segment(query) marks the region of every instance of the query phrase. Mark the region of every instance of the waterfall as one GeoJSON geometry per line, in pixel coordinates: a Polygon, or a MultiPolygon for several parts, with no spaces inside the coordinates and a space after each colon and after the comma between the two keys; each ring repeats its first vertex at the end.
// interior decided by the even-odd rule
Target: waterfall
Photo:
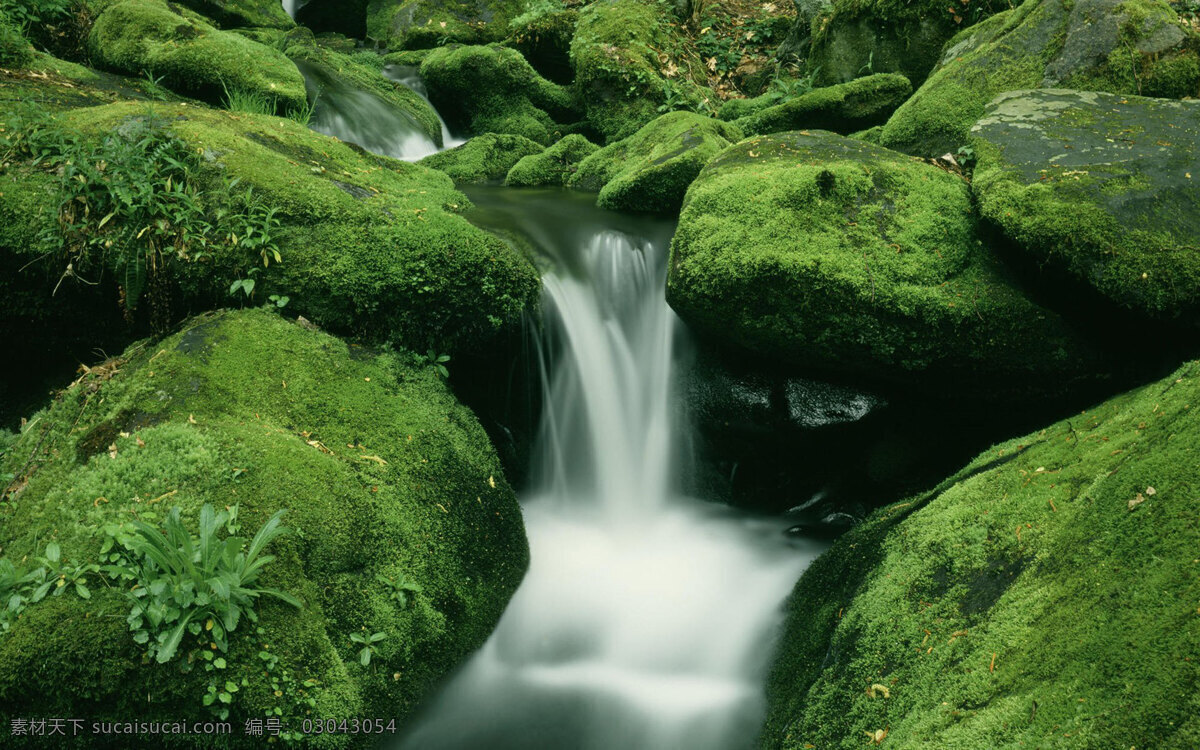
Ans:
{"type": "MultiPolygon", "coordinates": [[[[297,66],[305,78],[310,97],[315,106],[309,125],[311,129],[358,145],[372,152],[408,161],[416,161],[440,149],[415,120],[371,92],[357,88],[317,66],[297,60],[297,66]]],[[[443,123],[443,135],[448,134],[443,123]]]]}
{"type": "MultiPolygon", "coordinates": [[[[411,89],[433,108],[433,105],[429,102],[427,90],[419,75],[417,68],[412,66],[388,65],[383,68],[384,76],[411,89]]],[[[443,144],[442,149],[449,149],[465,143],[466,139],[456,137],[452,135],[440,113],[437,113],[442,135],[443,144]]]]}
{"type": "Polygon", "coordinates": [[[680,323],[664,301],[666,240],[616,229],[597,211],[587,227],[568,209],[548,210],[553,201],[529,204],[527,222],[573,224],[574,246],[552,248],[561,260],[544,278],[545,335],[541,354],[547,375],[543,422],[535,445],[535,485],[522,499],[532,555],[531,569],[490,640],[424,709],[398,746],[405,749],[512,748],[718,750],[752,746],[764,709],[763,684],[781,604],[801,571],[821,551],[814,542],[787,542],[776,521],[751,518],[680,496],[677,479],[686,466],[678,446],[682,430],[672,386],[672,362],[681,338],[680,323]]]}

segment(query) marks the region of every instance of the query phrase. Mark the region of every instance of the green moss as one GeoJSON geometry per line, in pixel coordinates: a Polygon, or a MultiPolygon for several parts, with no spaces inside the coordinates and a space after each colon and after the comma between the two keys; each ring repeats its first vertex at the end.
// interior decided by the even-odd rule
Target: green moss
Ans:
{"type": "Polygon", "coordinates": [[[452,2],[448,0],[370,0],[368,5],[367,30],[368,37],[384,43],[392,49],[423,49],[436,47],[449,42],[474,45],[500,41],[508,34],[508,21],[522,12],[522,0],[468,0],[464,2],[452,2]]]}
{"type": "Polygon", "coordinates": [[[736,125],[689,112],[673,112],[658,117],[627,138],[604,147],[582,161],[567,183],[572,188],[599,191],[598,205],[605,208],[670,213],[678,211],[688,187],[708,161],[720,151],[742,137],[742,132],[736,125]]]}
{"type": "MultiPolygon", "coordinates": [[[[222,190],[227,179],[236,178],[276,211],[281,223],[275,238],[284,260],[260,272],[255,299],[276,293],[290,296],[289,308],[330,330],[400,343],[422,351],[432,345],[440,352],[484,346],[520,322],[524,309],[535,304],[541,287],[533,265],[501,240],[472,226],[457,213],[470,204],[445,175],[422,167],[365,153],[286,119],[233,113],[186,105],[156,105],[152,111],[169,121],[172,132],[205,154],[207,169],[196,177],[222,190]]],[[[173,264],[180,275],[175,281],[177,300],[197,309],[227,303],[229,282],[245,272],[246,255],[229,251],[215,254],[205,262],[173,264]]],[[[118,130],[128,120],[146,115],[146,105],[129,102],[72,111],[62,121],[84,138],[98,138],[118,130]]],[[[20,223],[34,231],[54,215],[24,216],[20,223]]],[[[10,248],[18,257],[35,252],[32,246],[10,248]]],[[[56,279],[60,272],[44,271],[56,279]]]]}
{"type": "Polygon", "coordinates": [[[1057,90],[1009,93],[995,99],[971,133],[978,160],[973,184],[982,215],[997,225],[1012,242],[1035,261],[1063,271],[1123,307],[1149,317],[1193,321],[1200,319],[1200,252],[1195,239],[1200,230],[1200,218],[1194,208],[1200,200],[1199,172],[1192,176],[1200,134],[1200,104],[1137,97],[1057,90]]]}
{"type": "Polygon", "coordinates": [[[384,55],[383,60],[386,65],[394,65],[416,67],[418,68],[427,56],[435,50],[425,49],[423,50],[405,50],[390,52],[384,55]]]}
{"type": "Polygon", "coordinates": [[[216,29],[194,16],[188,17],[159,0],[126,0],[106,6],[98,16],[89,37],[89,47],[93,60],[102,67],[134,75],[149,73],[162,78],[164,85],[178,92],[213,102],[220,101],[226,88],[237,89],[262,96],[282,111],[303,106],[306,100],[303,79],[292,63],[277,50],[257,43],[245,37],[216,29]]]}
{"type": "Polygon", "coordinates": [[[0,67],[8,67],[19,68],[28,65],[33,59],[33,50],[29,42],[25,39],[17,25],[9,20],[8,16],[0,10],[0,67]]]}
{"type": "Polygon", "coordinates": [[[1200,365],[1190,363],[1168,378],[1117,398],[1035,433],[992,448],[930,494],[885,507],[843,538],[807,571],[794,592],[780,652],[769,685],[770,714],[762,745],[773,748],[856,748],[866,745],[864,733],[887,729],[886,746],[982,750],[999,747],[1108,748],[1188,748],[1200,743],[1200,700],[1193,689],[1200,679],[1200,591],[1197,574],[1200,421],[1193,414],[1200,399],[1200,365]]]}
{"type": "Polygon", "coordinates": [[[509,171],[504,184],[511,186],[564,186],[578,168],[580,162],[600,149],[581,135],[573,134],[565,137],[543,151],[522,157],[509,171]]]}
{"type": "Polygon", "coordinates": [[[723,152],[708,164],[689,190],[672,245],[667,300],[693,328],[791,365],[836,375],[994,397],[998,386],[1006,393],[1059,391],[1094,367],[1094,356],[1060,317],[1028,300],[976,236],[968,186],[957,176],[868,143],[818,131],[789,133],[749,139],[723,152]]]}
{"type": "Polygon", "coordinates": [[[577,85],[586,108],[588,124],[610,142],[629,136],[660,113],[659,107],[671,99],[684,104],[698,104],[712,96],[677,72],[691,69],[700,62],[686,55],[677,60],[668,60],[667,65],[678,70],[668,77],[658,56],[680,48],[678,32],[672,25],[663,4],[642,3],[637,0],[613,0],[590,4],[581,11],[571,49],[577,85]]]}
{"type": "Polygon", "coordinates": [[[570,58],[570,47],[578,19],[578,11],[574,9],[563,9],[560,4],[547,4],[526,12],[510,22],[510,43],[524,55],[539,73],[558,83],[569,84],[574,76],[570,58]],[[545,12],[537,12],[538,8],[545,12]]]}
{"type": "Polygon", "coordinates": [[[1131,0],[1117,7],[1092,0],[1070,4],[1062,0],[1027,0],[1022,6],[960,34],[947,47],[944,62],[883,127],[882,144],[912,154],[936,156],[964,145],[971,125],[982,116],[988,102],[1003,91],[1061,86],[1126,94],[1142,93],[1153,96],[1179,96],[1200,94],[1200,59],[1195,36],[1181,28],[1175,12],[1162,0],[1131,0]]]}
{"type": "MultiPolygon", "coordinates": [[[[286,717],[299,721],[298,694],[272,695],[257,654],[267,645],[298,683],[315,679],[313,716],[347,718],[366,716],[403,717],[432,685],[486,639],[522,575],[528,559],[519,510],[483,430],[431,368],[414,368],[408,355],[377,355],[258,310],[202,316],[172,338],[133,346],[104,374],[95,374],[69,390],[33,421],[4,460],[4,471],[30,471],[20,491],[0,507],[0,542],[11,559],[33,554],[53,538],[70,561],[96,559],[102,525],[134,518],[161,519],[170,505],[179,505],[191,524],[201,504],[239,505],[242,527],[252,529],[281,507],[295,533],[272,544],[279,559],[265,568],[266,583],[297,594],[307,605],[300,611],[265,600],[259,603],[261,637],[247,621],[235,632],[226,677],[249,679],[232,706],[236,723],[283,705],[286,717]],[[388,634],[369,670],[358,665],[349,635],[365,627],[388,634]],[[400,608],[374,577],[402,573],[423,587],[412,604],[400,608]],[[22,462],[34,454],[36,469],[22,462]]],[[[129,605],[118,590],[96,585],[91,601],[68,594],[30,606],[0,645],[0,712],[6,719],[43,711],[92,719],[203,719],[206,672],[144,662],[123,621],[129,605]]],[[[178,744],[210,747],[211,737],[191,737],[178,744]]],[[[236,731],[231,746],[253,741],[236,731]]],[[[333,746],[358,744],[354,738],[340,738],[333,746]]]]}
{"type": "Polygon", "coordinates": [[[543,152],[543,146],[521,136],[486,133],[472,138],[460,146],[425,157],[419,163],[424,166],[447,173],[456,183],[481,183],[502,180],[509,171],[522,157],[543,152]]]}
{"type": "Polygon", "coordinates": [[[420,74],[429,92],[430,100],[442,115],[452,130],[477,134],[486,132],[519,135],[545,145],[553,142],[561,134],[562,124],[576,118],[571,91],[540,77],[517,50],[494,45],[490,46],[442,47],[426,56],[421,65],[420,74]]]}
{"type": "Polygon", "coordinates": [[[962,28],[1013,6],[1005,0],[986,0],[955,6],[933,0],[910,2],[903,0],[834,0],[831,11],[812,20],[812,45],[807,63],[824,85],[843,83],[860,76],[878,73],[900,73],[916,83],[922,81],[937,62],[942,45],[962,28]]]}
{"type": "Polygon", "coordinates": [[[907,78],[899,74],[885,73],[859,78],[847,83],[814,90],[780,104],[762,109],[736,121],[746,133],[761,134],[800,129],[821,129],[845,133],[881,124],[912,94],[912,87],[907,78]]]}
{"type": "Polygon", "coordinates": [[[277,29],[291,29],[295,24],[284,10],[281,2],[270,0],[184,0],[183,4],[216,21],[224,28],[245,27],[253,27],[277,29]]]}
{"type": "Polygon", "coordinates": [[[319,45],[314,41],[298,40],[285,49],[285,54],[299,65],[305,63],[319,67],[325,75],[339,78],[360,90],[371,92],[410,118],[440,147],[443,139],[440,120],[436,111],[427,101],[410,88],[385,77],[381,72],[385,62],[381,56],[369,51],[351,55],[340,53],[319,45]]]}

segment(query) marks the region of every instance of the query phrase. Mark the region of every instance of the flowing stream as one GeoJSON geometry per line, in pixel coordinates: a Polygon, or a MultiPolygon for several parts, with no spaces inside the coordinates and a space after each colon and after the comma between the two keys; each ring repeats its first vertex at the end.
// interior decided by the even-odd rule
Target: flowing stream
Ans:
{"type": "Polygon", "coordinates": [[[554,270],[544,273],[544,326],[540,362],[546,373],[543,422],[535,446],[533,487],[521,498],[532,552],[531,568],[491,639],[429,704],[400,745],[404,749],[497,748],[617,748],[719,750],[751,746],[762,718],[764,677],[782,602],[805,566],[824,548],[816,542],[785,539],[781,522],[747,516],[681,496],[676,487],[687,466],[681,440],[687,426],[673,391],[673,362],[687,340],[664,298],[665,261],[671,226],[602,212],[560,191],[519,191],[496,188],[468,191],[484,216],[476,222],[523,234],[555,259],[554,270]]]}
{"type": "MultiPolygon", "coordinates": [[[[489,641],[424,705],[396,746],[402,750],[514,749],[565,750],[727,750],[753,746],[764,710],[764,681],[785,597],[804,568],[825,548],[822,542],[785,537],[783,520],[754,517],[684,496],[679,489],[687,468],[687,420],[674,389],[674,364],[688,349],[687,335],[664,298],[666,258],[674,223],[599,211],[592,197],[561,191],[496,188],[470,188],[474,222],[509,236],[521,236],[552,262],[543,275],[544,322],[536,355],[544,384],[543,417],[534,446],[531,487],[521,499],[531,550],[531,568],[489,641]]],[[[310,85],[321,85],[313,128],[384,154],[413,160],[437,148],[378,97],[320,80],[320,70],[307,69],[310,85]]],[[[386,74],[424,94],[413,70],[392,68],[386,74]]]]}

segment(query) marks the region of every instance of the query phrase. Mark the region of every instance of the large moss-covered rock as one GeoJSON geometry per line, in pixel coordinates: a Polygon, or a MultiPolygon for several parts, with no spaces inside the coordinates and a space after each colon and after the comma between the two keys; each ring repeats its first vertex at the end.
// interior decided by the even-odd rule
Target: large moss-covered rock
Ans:
{"type": "MultiPolygon", "coordinates": [[[[869,73],[901,73],[914,82],[920,83],[936,64],[943,44],[963,26],[1010,7],[1009,3],[999,0],[981,0],[963,5],[926,0],[911,3],[904,0],[833,0],[828,12],[801,14],[798,23],[808,22],[811,39],[807,65],[825,85],[845,82],[869,73]]],[[[799,38],[802,34],[794,32],[792,37],[799,38]]]]}
{"type": "MultiPolygon", "coordinates": [[[[519,324],[524,310],[537,301],[541,283],[530,261],[496,237],[478,229],[457,214],[470,204],[445,175],[419,166],[369,154],[284,118],[230,113],[196,106],[159,104],[152,110],[173,134],[206,156],[195,178],[214,190],[224,190],[228,180],[237,179],[242,190],[249,186],[262,203],[273,208],[280,225],[271,230],[283,259],[260,272],[255,290],[257,300],[276,293],[290,297],[289,307],[330,330],[401,343],[424,352],[431,345],[441,352],[482,347],[519,324]]],[[[254,253],[225,247],[201,262],[177,262],[169,264],[181,305],[200,309],[229,300],[229,283],[245,274],[249,265],[262,265],[254,253]]],[[[121,133],[148,114],[145,106],[131,101],[74,110],[59,116],[61,122],[87,140],[121,133]]],[[[56,214],[56,196],[42,188],[45,178],[34,172],[28,182],[14,173],[15,189],[2,191],[0,205],[11,203],[24,231],[33,238],[56,214]],[[24,211],[22,205],[37,196],[44,210],[24,211]]],[[[2,249],[17,269],[40,257],[22,273],[46,275],[37,287],[48,296],[62,270],[56,259],[48,262],[37,244],[14,243],[2,249]]],[[[63,281],[61,294],[79,283],[69,278],[63,281]]],[[[114,286],[117,280],[106,273],[103,283],[114,286]]]]}
{"type": "Polygon", "coordinates": [[[984,396],[1008,396],[1025,390],[1043,392],[1063,388],[1092,365],[1089,350],[1058,315],[1030,301],[976,237],[969,190],[962,178],[878,146],[824,132],[799,132],[747,139],[712,159],[689,189],[671,251],[667,300],[691,326],[720,340],[808,370],[984,396]]]}
{"type": "Polygon", "coordinates": [[[1153,317],[1200,321],[1200,103],[1064,90],[1038,90],[1003,94],[990,104],[983,117],[970,133],[979,162],[973,183],[982,215],[1000,227],[1006,236],[1034,260],[1063,270],[1119,305],[1153,317]]]}
{"type": "Polygon", "coordinates": [[[1001,92],[1032,88],[1067,88],[1171,98],[1200,95],[1200,62],[1196,35],[1181,25],[1178,16],[1164,0],[1028,0],[1018,8],[995,16],[963,32],[947,43],[939,68],[892,117],[881,132],[882,144],[909,153],[934,157],[965,145],[970,126],[981,117],[988,102],[1001,92]]]}
{"type": "Polygon", "coordinates": [[[424,166],[444,172],[457,183],[480,183],[503,180],[513,166],[523,157],[542,153],[543,146],[521,136],[486,133],[472,138],[462,145],[425,157],[419,163],[424,166]]]}
{"type": "MultiPolygon", "coordinates": [[[[145,660],[125,621],[131,605],[120,580],[105,586],[96,572],[86,576],[92,596],[84,600],[71,589],[29,605],[0,638],[0,712],[6,721],[43,712],[98,721],[200,721],[213,718],[202,700],[215,676],[239,686],[229,707],[234,725],[278,711],[295,731],[303,718],[403,717],[433,685],[487,638],[524,573],[528,555],[519,509],[484,431],[431,367],[416,365],[408,354],[376,354],[260,310],[203,315],[166,340],[140,342],[66,390],[48,410],[36,416],[4,457],[0,470],[19,477],[0,505],[0,544],[8,561],[32,560],[54,541],[69,565],[99,562],[106,527],[138,518],[156,525],[176,505],[194,534],[200,505],[237,506],[242,537],[247,537],[280,508],[294,533],[272,542],[261,583],[285,590],[304,601],[300,610],[265,597],[257,601],[258,623],[245,618],[231,634],[224,669],[215,673],[198,668],[209,639],[186,635],[177,658],[165,665],[145,660]],[[361,666],[351,634],[383,633],[369,667],[361,666]],[[403,604],[377,576],[419,585],[403,604]]],[[[211,747],[211,736],[173,736],[167,746],[211,747]]],[[[237,731],[220,746],[258,746],[262,739],[237,731]]],[[[341,736],[322,746],[363,746],[363,737],[341,736]]],[[[76,738],[103,745],[110,737],[76,738]]]]}
{"type": "MultiPolygon", "coordinates": [[[[912,86],[904,76],[892,73],[883,73],[856,79],[847,83],[816,89],[781,103],[760,109],[735,120],[746,134],[765,134],[789,130],[810,129],[823,129],[845,134],[882,124],[912,94],[912,86]]],[[[722,119],[728,119],[727,115],[737,113],[738,109],[722,107],[722,119]]]]}
{"type": "Polygon", "coordinates": [[[565,137],[539,153],[522,157],[510,170],[505,179],[505,184],[511,186],[564,186],[578,169],[580,163],[599,149],[598,145],[593,144],[580,134],[573,134],[565,137]]]}
{"type": "Polygon", "coordinates": [[[486,132],[519,135],[547,146],[560,135],[561,124],[575,118],[573,98],[570,91],[541,77],[516,50],[496,45],[443,47],[425,56],[420,66],[420,75],[428,90],[430,100],[453,130],[477,134],[486,132]]]}
{"type": "Polygon", "coordinates": [[[521,13],[524,3],[520,0],[469,0],[462,2],[447,0],[369,0],[367,14],[367,33],[369,37],[396,49],[412,49],[429,48],[450,42],[465,44],[482,44],[498,41],[508,36],[508,21],[521,13]]]}
{"type": "Polygon", "coordinates": [[[713,156],[743,136],[736,125],[693,113],[680,111],[666,114],[652,121],[627,138],[609,145],[583,160],[568,182],[569,187],[599,191],[598,204],[604,208],[669,213],[677,211],[690,184],[713,156]]]}
{"type": "Polygon", "coordinates": [[[88,40],[89,49],[94,63],[101,67],[137,76],[149,73],[175,91],[212,102],[220,102],[226,90],[239,90],[263,97],[281,111],[304,107],[306,100],[303,78],[293,63],[279,51],[237,34],[216,29],[194,13],[185,12],[160,0],[123,0],[104,7],[96,19],[88,40]]]}
{"type": "Polygon", "coordinates": [[[669,51],[683,48],[667,6],[635,0],[607,0],[590,4],[581,11],[571,49],[577,84],[587,111],[587,120],[591,128],[611,142],[629,136],[658,115],[663,104],[671,97],[680,103],[699,102],[709,94],[687,78],[685,72],[701,64],[698,59],[670,59],[669,51]]]}
{"type": "Polygon", "coordinates": [[[285,29],[292,28],[295,24],[285,11],[281,2],[277,0],[183,0],[182,4],[187,6],[229,28],[243,27],[285,29]]]}
{"type": "Polygon", "coordinates": [[[1191,748],[1200,742],[1200,590],[1197,586],[1200,465],[1200,363],[1192,362],[1165,379],[987,451],[932,492],[883,508],[840,540],[808,569],[794,591],[768,691],[770,709],[762,744],[767,748],[858,748],[885,734],[882,746],[978,749],[1001,747],[1087,748],[1191,748]]]}

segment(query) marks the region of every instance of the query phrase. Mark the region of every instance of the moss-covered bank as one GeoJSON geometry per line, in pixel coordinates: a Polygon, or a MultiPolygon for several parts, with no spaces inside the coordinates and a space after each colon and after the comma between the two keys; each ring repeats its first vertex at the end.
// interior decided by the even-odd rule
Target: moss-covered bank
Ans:
{"type": "Polygon", "coordinates": [[[1193,362],[1161,381],[1113,399],[1038,432],[995,446],[930,493],[883,508],[840,540],[804,574],[792,595],[785,632],[769,684],[769,716],[761,744],[768,748],[860,748],[883,736],[882,746],[955,750],[1030,747],[1088,750],[1135,747],[1180,750],[1200,745],[1200,512],[1200,418],[1200,363],[1193,362]]]}
{"type": "Polygon", "coordinates": [[[512,186],[564,186],[576,172],[581,162],[600,148],[579,134],[572,134],[561,139],[553,145],[538,153],[522,157],[509,171],[505,179],[505,184],[512,186]]]}
{"type": "MultiPolygon", "coordinates": [[[[142,341],[67,389],[47,411],[35,416],[3,459],[2,471],[17,475],[0,504],[0,545],[9,561],[39,555],[54,541],[69,564],[97,561],[107,526],[138,518],[159,524],[170,506],[179,506],[192,529],[201,503],[239,507],[238,522],[251,533],[278,508],[296,533],[273,542],[264,582],[302,598],[304,609],[260,599],[258,626],[246,619],[232,634],[221,680],[246,681],[230,705],[234,726],[279,709],[295,730],[303,717],[402,717],[433,684],[487,637],[524,572],[528,556],[519,510],[486,437],[471,413],[457,403],[435,371],[402,354],[375,354],[259,310],[202,316],[165,341],[142,341]],[[350,634],[384,632],[370,667],[360,666],[350,634]],[[422,588],[404,605],[375,576],[413,581],[422,588]],[[263,650],[279,661],[264,674],[263,650]]],[[[90,574],[90,600],[69,591],[30,605],[0,638],[0,710],[4,718],[53,715],[98,720],[211,720],[202,700],[213,674],[184,666],[208,644],[188,635],[177,659],[167,664],[146,663],[124,620],[131,606],[123,591],[90,574]]],[[[256,746],[260,739],[235,731],[231,737],[155,737],[163,746],[256,746]]],[[[326,737],[324,747],[362,745],[364,737],[326,737]]]]}
{"type": "MultiPolygon", "coordinates": [[[[734,120],[748,134],[765,134],[790,130],[809,129],[823,129],[845,134],[882,124],[912,94],[912,86],[903,75],[883,73],[864,77],[845,83],[814,90],[776,105],[766,107],[734,120]]],[[[736,114],[740,108],[731,107],[728,114],[736,114]]],[[[721,119],[729,119],[723,106],[721,119]]]]}
{"type": "MultiPolygon", "coordinates": [[[[291,297],[289,308],[334,331],[404,344],[420,351],[432,346],[442,352],[481,347],[519,323],[524,310],[537,302],[540,284],[532,263],[499,239],[472,226],[458,214],[470,204],[445,175],[418,166],[368,154],[282,118],[231,113],[194,106],[123,102],[72,110],[59,120],[86,140],[119,134],[132,122],[151,115],[168,124],[170,132],[204,155],[198,179],[211,191],[225,190],[233,177],[275,211],[274,240],[283,257],[258,275],[255,300],[277,293],[291,297]]],[[[246,252],[217,252],[203,262],[173,264],[175,292],[193,310],[227,303],[230,282],[248,272],[246,252]]],[[[42,172],[26,170],[9,176],[17,182],[0,197],[26,237],[34,237],[54,216],[55,199],[42,172]],[[28,210],[32,200],[40,210],[28,210]]],[[[15,241],[0,248],[25,274],[41,274],[42,281],[32,284],[48,296],[61,272],[56,258],[44,258],[37,245],[15,241]]]]}

